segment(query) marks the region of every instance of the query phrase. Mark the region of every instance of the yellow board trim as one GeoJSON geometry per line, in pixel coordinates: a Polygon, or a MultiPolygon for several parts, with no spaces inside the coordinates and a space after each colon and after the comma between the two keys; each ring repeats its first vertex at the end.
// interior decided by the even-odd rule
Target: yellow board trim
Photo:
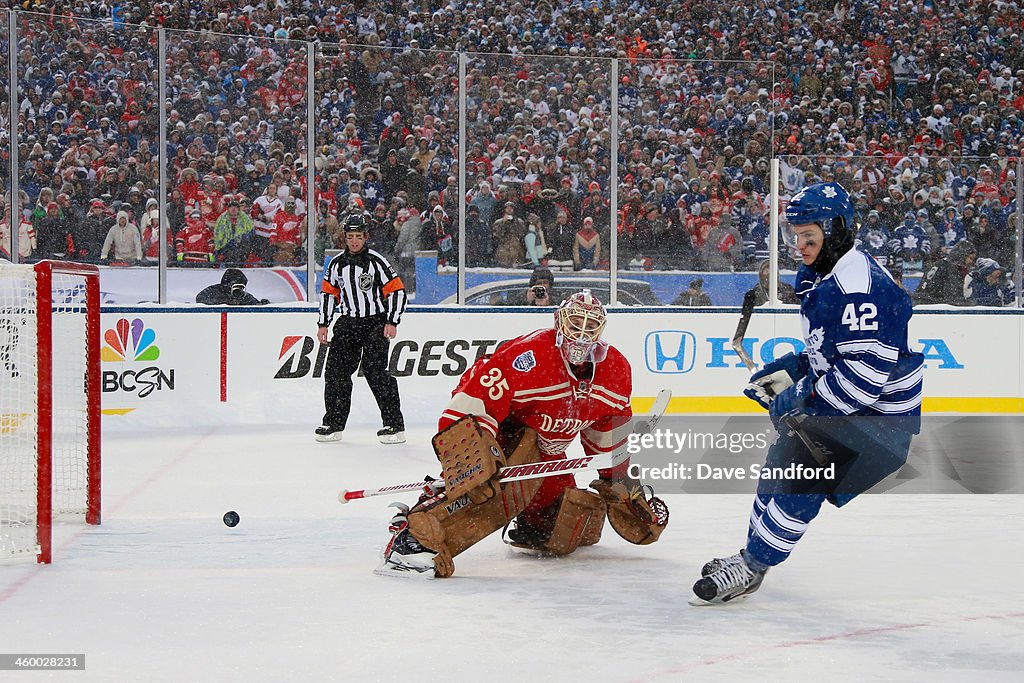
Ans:
{"type": "Polygon", "coordinates": [[[104,409],[100,412],[105,415],[123,415],[134,411],[136,408],[118,408],[116,409],[104,409]]]}
{"type": "MultiPolygon", "coordinates": [[[[1015,414],[1024,413],[1024,398],[1012,397],[926,397],[923,401],[923,413],[986,413],[1015,414]]],[[[751,400],[743,396],[730,397],[712,396],[674,396],[670,401],[667,414],[696,414],[703,413],[748,414],[766,413],[763,409],[751,400]]],[[[633,397],[632,402],[633,414],[643,414],[649,411],[654,401],[654,397],[633,397]]]]}

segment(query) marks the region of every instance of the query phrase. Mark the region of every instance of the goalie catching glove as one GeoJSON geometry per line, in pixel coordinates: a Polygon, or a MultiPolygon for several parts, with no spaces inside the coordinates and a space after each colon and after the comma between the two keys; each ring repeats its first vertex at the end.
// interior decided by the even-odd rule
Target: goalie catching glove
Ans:
{"type": "Polygon", "coordinates": [[[629,478],[617,479],[607,479],[601,478],[591,482],[590,487],[598,493],[607,505],[607,518],[611,526],[624,540],[637,545],[646,545],[657,541],[669,522],[669,511],[665,501],[653,495],[651,487],[645,487],[637,480],[629,478]]]}

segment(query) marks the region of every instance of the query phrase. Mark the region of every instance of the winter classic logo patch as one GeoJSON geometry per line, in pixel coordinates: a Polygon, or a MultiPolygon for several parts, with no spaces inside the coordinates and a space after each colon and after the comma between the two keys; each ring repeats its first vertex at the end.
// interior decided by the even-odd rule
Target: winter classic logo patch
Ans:
{"type": "Polygon", "coordinates": [[[528,350],[515,358],[512,364],[513,368],[522,372],[528,372],[536,366],[536,362],[534,354],[532,350],[528,350]]]}

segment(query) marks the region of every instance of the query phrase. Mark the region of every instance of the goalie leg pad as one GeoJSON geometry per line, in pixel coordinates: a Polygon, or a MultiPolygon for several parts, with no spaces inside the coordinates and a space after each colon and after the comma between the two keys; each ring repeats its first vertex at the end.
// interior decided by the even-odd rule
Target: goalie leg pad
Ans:
{"type": "Polygon", "coordinates": [[[607,516],[607,504],[600,498],[600,505],[598,509],[593,512],[580,538],[579,546],[588,546],[597,544],[601,538],[603,529],[607,516]]]}
{"type": "MultiPolygon", "coordinates": [[[[468,493],[458,497],[452,497],[444,492],[418,503],[408,515],[409,528],[414,537],[425,547],[438,553],[435,559],[435,574],[439,577],[451,576],[454,571],[453,558],[495,531],[504,527],[525,508],[542,483],[542,479],[508,482],[497,487],[499,494],[479,504],[474,502],[468,493]]],[[[536,433],[527,428],[517,444],[510,447],[509,463],[514,465],[540,461],[540,456],[536,446],[536,433]]]]}
{"type": "Polygon", "coordinates": [[[506,464],[504,455],[496,440],[481,428],[472,416],[465,416],[434,436],[432,443],[442,468],[442,473],[449,497],[454,500],[468,494],[473,502],[479,504],[498,494],[498,485],[491,481],[501,467],[506,464]]]}
{"type": "MultiPolygon", "coordinates": [[[[566,555],[573,552],[582,542],[592,522],[599,518],[603,525],[605,513],[605,503],[598,494],[583,489],[567,488],[563,494],[552,532],[543,549],[556,555],[566,555]]],[[[600,537],[600,525],[596,536],[600,537]]],[[[593,531],[587,540],[592,539],[593,531]]],[[[597,541],[593,540],[590,545],[597,541]]]]}
{"type": "Polygon", "coordinates": [[[605,479],[598,479],[591,483],[590,487],[597,491],[607,504],[607,514],[610,525],[624,540],[637,545],[645,545],[656,542],[668,524],[669,516],[668,508],[662,499],[646,494],[643,487],[636,480],[612,481],[605,479]]]}

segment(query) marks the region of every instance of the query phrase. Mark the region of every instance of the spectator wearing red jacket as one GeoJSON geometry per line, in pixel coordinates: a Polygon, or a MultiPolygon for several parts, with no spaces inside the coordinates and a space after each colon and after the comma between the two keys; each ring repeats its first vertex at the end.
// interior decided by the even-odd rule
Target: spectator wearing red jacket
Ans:
{"type": "Polygon", "coordinates": [[[185,226],[178,231],[175,241],[176,259],[180,265],[196,265],[203,264],[210,265],[214,263],[214,236],[206,222],[202,219],[200,209],[192,209],[187,217],[185,226]]]}
{"type": "Polygon", "coordinates": [[[296,213],[296,198],[290,197],[285,201],[283,210],[277,212],[274,218],[274,228],[270,239],[271,255],[274,263],[292,265],[302,261],[300,252],[305,232],[305,216],[296,213]]]}

